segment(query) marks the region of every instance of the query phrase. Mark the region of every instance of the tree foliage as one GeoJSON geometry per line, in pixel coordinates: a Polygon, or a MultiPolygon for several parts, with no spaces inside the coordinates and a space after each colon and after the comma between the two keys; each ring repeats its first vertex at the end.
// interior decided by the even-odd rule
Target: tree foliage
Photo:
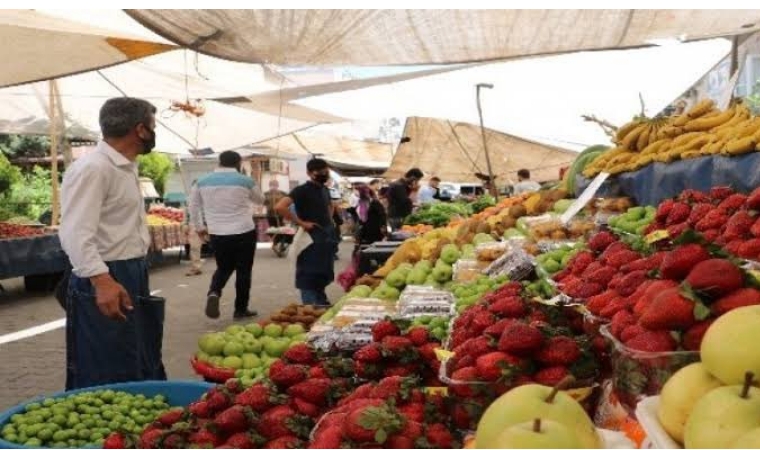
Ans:
{"type": "Polygon", "coordinates": [[[174,169],[174,163],[167,155],[155,152],[138,157],[138,168],[140,176],[150,178],[153,182],[156,189],[161,196],[163,196],[168,178],[174,169]]]}

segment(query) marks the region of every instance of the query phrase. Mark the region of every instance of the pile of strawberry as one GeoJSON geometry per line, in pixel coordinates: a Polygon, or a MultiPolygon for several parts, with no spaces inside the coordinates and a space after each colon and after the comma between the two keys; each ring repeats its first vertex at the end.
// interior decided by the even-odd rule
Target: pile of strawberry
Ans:
{"type": "Polygon", "coordinates": [[[448,346],[454,354],[446,363],[446,381],[451,395],[468,401],[462,404],[462,408],[468,406],[476,410],[496,396],[516,386],[528,383],[535,383],[554,386],[571,374],[578,380],[589,379],[596,375],[598,367],[589,339],[582,335],[582,323],[572,326],[562,313],[562,308],[550,307],[527,301],[522,296],[522,285],[512,282],[485,296],[479,303],[464,311],[455,321],[448,346]]]}
{"type": "Polygon", "coordinates": [[[707,193],[690,190],[683,191],[677,198],[665,200],[658,206],[654,222],[646,229],[646,234],[658,230],[667,230],[672,240],[690,229],[694,230],[702,235],[707,242],[714,243],[724,248],[732,254],[742,258],[760,260],[760,200],[760,187],[748,195],[738,193],[727,187],[714,187],[707,193]]]}
{"type": "Polygon", "coordinates": [[[385,319],[374,324],[372,330],[373,342],[357,350],[353,355],[355,373],[357,377],[366,380],[375,380],[386,377],[395,376],[417,376],[422,378],[426,386],[435,386],[440,384],[438,375],[441,366],[435,351],[441,347],[440,342],[432,336],[427,328],[423,326],[413,326],[405,329],[407,324],[402,320],[385,319]]]}
{"type": "Polygon", "coordinates": [[[323,417],[313,432],[308,448],[321,449],[348,448],[459,448],[459,443],[447,426],[448,409],[446,399],[438,394],[426,395],[420,387],[419,378],[393,376],[381,379],[378,383],[368,383],[358,387],[351,395],[341,400],[336,407],[323,417]]]}

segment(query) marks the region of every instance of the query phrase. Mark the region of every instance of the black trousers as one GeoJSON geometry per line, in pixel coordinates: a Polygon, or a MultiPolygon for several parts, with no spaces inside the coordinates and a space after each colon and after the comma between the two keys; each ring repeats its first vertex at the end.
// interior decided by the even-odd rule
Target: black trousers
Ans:
{"type": "Polygon", "coordinates": [[[209,293],[214,292],[221,296],[223,289],[234,271],[236,274],[236,286],[235,312],[243,312],[247,310],[250,299],[252,272],[257,242],[257,234],[256,229],[243,234],[233,235],[210,235],[210,242],[214,250],[217,268],[212,278],[209,293]]]}

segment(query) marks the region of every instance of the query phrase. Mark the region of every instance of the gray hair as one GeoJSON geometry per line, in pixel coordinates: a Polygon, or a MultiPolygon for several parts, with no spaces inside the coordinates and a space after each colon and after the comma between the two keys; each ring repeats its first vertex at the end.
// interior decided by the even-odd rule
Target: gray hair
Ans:
{"type": "Polygon", "coordinates": [[[128,97],[118,97],[107,100],[101,108],[99,116],[99,122],[103,136],[106,138],[117,138],[126,136],[131,130],[141,123],[148,127],[151,118],[157,111],[156,107],[146,100],[128,97]]]}

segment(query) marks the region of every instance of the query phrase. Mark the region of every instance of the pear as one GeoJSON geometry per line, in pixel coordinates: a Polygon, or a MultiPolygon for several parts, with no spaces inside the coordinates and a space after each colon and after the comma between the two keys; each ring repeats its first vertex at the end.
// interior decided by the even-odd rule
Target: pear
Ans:
{"type": "Polygon", "coordinates": [[[753,377],[752,373],[748,371],[743,385],[735,385],[716,388],[704,395],[695,405],[686,423],[684,431],[684,443],[686,448],[727,448],[746,433],[758,427],[760,423],[760,389],[751,386],[753,377]]]}
{"type": "Polygon", "coordinates": [[[521,423],[507,428],[496,439],[494,448],[513,449],[553,449],[557,448],[566,449],[580,449],[584,447],[574,432],[564,425],[555,421],[536,419],[534,421],[521,423]]]}
{"type": "Polygon", "coordinates": [[[703,396],[714,389],[722,386],[721,382],[710,374],[701,363],[693,363],[679,370],[666,382],[661,391],[658,417],[662,426],[672,438],[680,443],[684,442],[684,428],[688,418],[696,402],[703,396]]]}
{"type": "Polygon", "coordinates": [[[553,388],[536,384],[526,384],[513,389],[504,394],[489,406],[481,418],[476,431],[476,448],[498,448],[497,439],[505,428],[525,422],[540,418],[557,422],[567,427],[574,432],[578,440],[583,448],[601,448],[601,441],[591,420],[581,405],[568,394],[559,390],[573,381],[571,376],[553,388]]]}
{"type": "Polygon", "coordinates": [[[730,448],[739,449],[760,449],[760,427],[752,430],[744,434],[731,445],[730,448]]]}
{"type": "Polygon", "coordinates": [[[707,370],[726,385],[739,385],[743,383],[744,374],[749,371],[760,375],[760,354],[755,347],[760,340],[760,306],[748,306],[735,309],[718,318],[708,329],[701,344],[701,359],[707,370]]]}

